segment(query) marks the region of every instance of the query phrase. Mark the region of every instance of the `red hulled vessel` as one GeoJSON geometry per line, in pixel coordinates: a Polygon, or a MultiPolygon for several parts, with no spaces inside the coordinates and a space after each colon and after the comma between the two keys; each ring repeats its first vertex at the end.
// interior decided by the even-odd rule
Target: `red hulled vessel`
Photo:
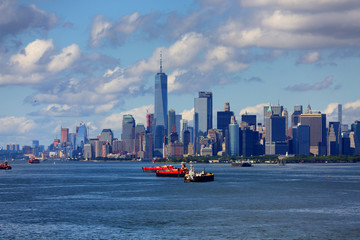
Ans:
{"type": "Polygon", "coordinates": [[[142,167],[143,172],[151,172],[155,173],[156,171],[171,170],[175,168],[171,165],[168,166],[166,165],[162,166],[150,166],[142,167]]]}
{"type": "Polygon", "coordinates": [[[172,169],[162,170],[160,170],[156,171],[156,176],[159,177],[183,177],[190,171],[187,168],[185,163],[182,163],[182,167],[180,168],[173,167],[172,169]]]}
{"type": "Polygon", "coordinates": [[[40,160],[35,158],[31,158],[33,159],[30,159],[29,158],[28,163],[32,164],[33,163],[40,163],[40,160]]]}
{"type": "Polygon", "coordinates": [[[0,170],[9,170],[13,168],[9,165],[8,166],[8,162],[6,160],[4,164],[0,164],[0,170]]]}

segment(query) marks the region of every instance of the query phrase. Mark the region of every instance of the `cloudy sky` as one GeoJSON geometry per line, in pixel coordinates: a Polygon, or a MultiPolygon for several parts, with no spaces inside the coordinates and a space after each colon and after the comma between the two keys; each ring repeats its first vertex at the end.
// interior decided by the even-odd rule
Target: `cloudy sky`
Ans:
{"type": "Polygon", "coordinates": [[[40,144],[47,146],[56,138],[60,138],[60,127],[68,127],[72,133],[80,122],[86,122],[90,129],[90,137],[96,137],[104,127],[113,129],[116,137],[120,138],[122,115],[128,113],[133,114],[138,123],[143,123],[147,112],[153,112],[153,101],[154,76],[159,70],[159,54],[163,54],[163,69],[168,76],[169,106],[188,119],[192,119],[194,100],[198,91],[213,91],[214,112],[223,109],[224,102],[228,102],[237,116],[245,112],[259,115],[258,120],[262,121],[262,106],[269,103],[282,105],[292,114],[294,105],[308,106],[328,114],[328,120],[336,120],[336,107],[339,102],[343,104],[344,124],[360,120],[360,0],[246,0],[160,1],[134,0],[130,1],[108,0],[80,0],[74,1],[52,0],[0,0],[0,147],[12,143],[31,145],[33,139],[40,140],[40,144]]]}

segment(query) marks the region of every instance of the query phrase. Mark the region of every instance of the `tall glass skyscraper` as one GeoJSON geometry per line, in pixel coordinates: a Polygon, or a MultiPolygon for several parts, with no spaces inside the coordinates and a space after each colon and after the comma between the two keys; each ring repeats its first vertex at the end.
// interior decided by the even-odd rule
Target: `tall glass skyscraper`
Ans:
{"type": "Polygon", "coordinates": [[[167,75],[162,72],[162,59],[160,59],[160,72],[156,74],[155,79],[155,111],[154,116],[155,120],[154,139],[154,145],[155,149],[161,150],[163,142],[164,136],[167,135],[168,129],[168,114],[167,116],[168,108],[167,85],[167,75]]]}
{"type": "Polygon", "coordinates": [[[135,141],[135,120],[132,115],[128,114],[123,116],[122,129],[122,135],[121,139],[125,141],[125,146],[126,144],[125,150],[129,153],[133,153],[135,149],[135,145],[134,147],[135,141]]]}
{"type": "Polygon", "coordinates": [[[82,123],[80,123],[80,126],[76,127],[76,145],[82,149],[85,143],[86,144],[88,142],[87,131],[86,124],[82,123]]]}
{"type": "Polygon", "coordinates": [[[212,93],[210,92],[199,92],[199,97],[194,99],[194,109],[195,131],[196,137],[202,136],[206,136],[207,135],[207,131],[212,128],[212,111],[213,107],[212,102],[212,93]]]}

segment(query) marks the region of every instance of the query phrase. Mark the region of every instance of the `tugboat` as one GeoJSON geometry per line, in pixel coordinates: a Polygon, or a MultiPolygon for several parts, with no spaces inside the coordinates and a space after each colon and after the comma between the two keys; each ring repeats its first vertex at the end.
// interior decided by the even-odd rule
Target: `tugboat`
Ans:
{"type": "Polygon", "coordinates": [[[166,170],[170,170],[174,168],[172,165],[166,166],[168,165],[163,165],[165,166],[152,166],[152,167],[150,166],[142,167],[143,172],[156,173],[156,171],[166,170]]]}
{"type": "Polygon", "coordinates": [[[233,167],[250,167],[253,165],[249,162],[235,162],[230,165],[233,167]]]}
{"type": "Polygon", "coordinates": [[[9,164],[8,166],[8,162],[6,160],[4,164],[0,164],[0,170],[11,170],[12,168],[9,164]]]}
{"type": "Polygon", "coordinates": [[[159,177],[183,177],[190,171],[187,168],[185,163],[182,163],[182,167],[180,168],[176,168],[174,167],[170,169],[164,170],[160,170],[156,171],[156,176],[159,177]]]}
{"type": "Polygon", "coordinates": [[[184,178],[184,182],[203,182],[214,181],[214,174],[212,173],[205,173],[205,171],[203,171],[199,173],[194,171],[194,169],[192,165],[191,164],[190,170],[188,174],[185,174],[184,178]]]}
{"type": "Polygon", "coordinates": [[[40,160],[35,158],[34,156],[33,158],[28,160],[28,163],[32,164],[35,163],[40,163],[40,160]]]}

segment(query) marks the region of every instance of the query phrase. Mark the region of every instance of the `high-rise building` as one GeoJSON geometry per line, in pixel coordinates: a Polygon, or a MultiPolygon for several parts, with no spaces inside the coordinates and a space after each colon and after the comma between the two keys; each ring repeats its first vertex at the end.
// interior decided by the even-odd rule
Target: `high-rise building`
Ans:
{"type": "Polygon", "coordinates": [[[134,153],[135,149],[135,120],[132,115],[128,114],[123,116],[122,129],[122,135],[121,139],[125,141],[125,150],[129,153],[134,153]]]}
{"type": "Polygon", "coordinates": [[[168,104],[167,81],[167,75],[162,72],[162,56],[160,56],[160,72],[156,74],[155,79],[155,102],[154,111],[155,109],[154,116],[155,120],[154,139],[156,154],[162,156],[161,152],[163,147],[163,140],[165,135],[167,135],[168,129],[168,114],[167,116],[168,108],[168,104]]]}
{"type": "Polygon", "coordinates": [[[292,115],[291,116],[291,127],[297,126],[300,121],[300,116],[303,112],[303,110],[302,105],[298,105],[294,106],[294,111],[292,115]]]}
{"type": "Polygon", "coordinates": [[[236,121],[235,118],[235,116],[232,116],[232,119],[230,124],[229,125],[229,154],[232,156],[239,156],[239,126],[236,121]]]}
{"type": "Polygon", "coordinates": [[[180,122],[180,142],[184,142],[184,136],[183,138],[184,132],[185,131],[186,131],[188,127],[188,120],[184,119],[181,119],[180,122]]]}
{"type": "Polygon", "coordinates": [[[180,122],[182,119],[182,115],[180,114],[176,114],[175,119],[176,132],[177,132],[180,137],[180,122]]]}
{"type": "Polygon", "coordinates": [[[327,155],[338,155],[342,153],[341,146],[342,141],[341,140],[341,131],[340,122],[329,122],[329,125],[327,135],[327,155]]]}
{"type": "Polygon", "coordinates": [[[280,114],[275,114],[272,109],[272,105],[269,105],[265,119],[266,130],[265,143],[265,154],[267,155],[282,154],[286,154],[287,151],[288,153],[288,147],[286,142],[285,127],[285,117],[281,116],[281,112],[280,114]]]}
{"type": "Polygon", "coordinates": [[[310,153],[310,126],[306,125],[302,125],[300,124],[296,126],[294,126],[292,127],[293,145],[293,153],[297,155],[309,155],[310,153]]]}
{"type": "Polygon", "coordinates": [[[317,111],[312,111],[310,105],[309,105],[305,114],[301,114],[300,117],[300,121],[302,125],[306,125],[310,126],[310,152],[314,155],[326,155],[327,153],[326,149],[327,145],[327,141],[326,120],[326,114],[322,114],[321,112],[317,111]]]}
{"type": "Polygon", "coordinates": [[[147,114],[146,117],[146,124],[147,124],[146,128],[147,132],[152,133],[153,129],[153,122],[154,114],[147,114]]]}
{"type": "Polygon", "coordinates": [[[80,126],[76,127],[76,143],[77,147],[83,149],[84,143],[85,145],[88,141],[87,132],[87,128],[85,123],[80,123],[80,126]]]}
{"type": "Polygon", "coordinates": [[[241,116],[241,120],[242,122],[246,122],[249,127],[252,126],[254,126],[255,131],[256,129],[256,115],[250,115],[246,113],[242,115],[241,116]]]}
{"type": "Polygon", "coordinates": [[[273,115],[276,115],[281,116],[282,114],[283,108],[284,107],[279,105],[277,106],[272,106],[270,103],[268,106],[264,106],[264,111],[263,113],[265,114],[263,115],[264,117],[263,127],[264,125],[266,128],[265,118],[267,115],[267,114],[269,107],[271,107],[273,115]]]}
{"type": "Polygon", "coordinates": [[[228,127],[231,121],[231,117],[235,115],[234,114],[233,111],[230,111],[230,105],[227,101],[224,105],[224,111],[218,111],[217,114],[217,129],[221,129],[225,134],[225,130],[229,128],[228,127]]]}
{"type": "Polygon", "coordinates": [[[107,142],[111,143],[109,144],[112,145],[113,137],[114,139],[113,133],[111,129],[103,129],[100,135],[99,141],[107,142]]]}
{"type": "Polygon", "coordinates": [[[212,101],[212,93],[210,92],[199,92],[199,97],[194,99],[194,106],[195,118],[194,116],[195,124],[195,131],[196,137],[201,136],[205,136],[207,135],[207,131],[212,128],[212,110],[213,106],[212,101]]]}
{"type": "Polygon", "coordinates": [[[285,136],[288,136],[288,112],[285,108],[282,112],[282,115],[281,116],[285,118],[285,136]]]}
{"type": "Polygon", "coordinates": [[[69,140],[69,136],[68,138],[69,134],[69,129],[67,128],[61,128],[61,142],[64,143],[68,142],[69,140]]]}
{"type": "Polygon", "coordinates": [[[176,127],[176,113],[174,109],[170,109],[168,112],[168,135],[169,137],[172,132],[173,127],[177,128],[176,127]]]}
{"type": "Polygon", "coordinates": [[[340,123],[340,127],[342,124],[342,104],[338,104],[338,122],[340,123]]]}
{"type": "Polygon", "coordinates": [[[137,153],[139,151],[143,151],[144,149],[143,147],[145,139],[145,126],[141,123],[137,123],[135,129],[135,153],[137,153]]]}

